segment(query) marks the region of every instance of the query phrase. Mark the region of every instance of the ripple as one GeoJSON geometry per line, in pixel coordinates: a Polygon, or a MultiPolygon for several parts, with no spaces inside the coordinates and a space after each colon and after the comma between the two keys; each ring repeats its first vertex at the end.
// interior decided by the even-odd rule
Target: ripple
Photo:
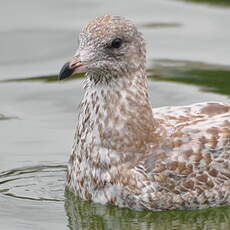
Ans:
{"type": "Polygon", "coordinates": [[[0,194],[20,199],[34,200],[41,201],[48,201],[63,202],[64,200],[65,179],[66,169],[66,165],[37,165],[39,166],[27,167],[13,169],[0,173],[0,183],[1,187],[0,190],[0,194]]]}

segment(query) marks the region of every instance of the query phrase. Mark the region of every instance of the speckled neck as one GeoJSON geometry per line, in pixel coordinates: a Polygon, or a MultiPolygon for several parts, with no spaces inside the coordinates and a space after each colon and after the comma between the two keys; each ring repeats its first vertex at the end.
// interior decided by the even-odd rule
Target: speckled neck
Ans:
{"type": "MultiPolygon", "coordinates": [[[[160,143],[157,124],[153,117],[151,105],[147,91],[147,81],[145,72],[142,69],[132,74],[132,78],[125,75],[113,79],[107,84],[96,84],[88,78],[87,83],[86,92],[80,108],[74,144],[68,167],[68,183],[83,199],[102,199],[98,192],[103,190],[105,185],[110,183],[112,179],[111,176],[120,178],[119,174],[124,164],[127,167],[134,160],[138,161],[151,152],[160,143]]],[[[117,196],[115,192],[110,195],[117,196]]]]}
{"type": "Polygon", "coordinates": [[[147,89],[147,84],[146,73],[141,69],[130,75],[124,75],[96,84],[93,76],[89,76],[88,86],[87,86],[80,113],[79,126],[87,128],[88,135],[92,135],[94,140],[95,144],[99,145],[104,148],[112,149],[117,151],[130,152],[144,152],[148,151],[148,146],[154,142],[154,135],[157,136],[154,132],[156,124],[153,117],[151,105],[147,89]]]}

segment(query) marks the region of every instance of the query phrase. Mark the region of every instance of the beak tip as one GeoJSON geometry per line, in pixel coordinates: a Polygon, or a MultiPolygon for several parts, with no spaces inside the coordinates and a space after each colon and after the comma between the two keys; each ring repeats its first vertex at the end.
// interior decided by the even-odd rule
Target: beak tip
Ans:
{"type": "Polygon", "coordinates": [[[74,68],[70,68],[69,65],[70,63],[68,62],[66,63],[65,63],[63,67],[62,67],[58,76],[58,80],[62,80],[69,77],[73,74],[74,70],[74,68]]]}

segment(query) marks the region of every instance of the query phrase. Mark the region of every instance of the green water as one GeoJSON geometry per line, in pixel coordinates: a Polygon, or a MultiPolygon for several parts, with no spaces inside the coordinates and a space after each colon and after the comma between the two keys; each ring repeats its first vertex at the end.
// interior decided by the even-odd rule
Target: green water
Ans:
{"type": "Polygon", "coordinates": [[[104,206],[99,204],[95,204],[77,199],[76,196],[67,190],[65,194],[66,199],[65,206],[67,214],[69,218],[69,223],[70,229],[131,229],[129,230],[138,229],[155,229],[159,230],[178,229],[194,229],[198,230],[209,229],[213,229],[217,230],[222,229],[229,229],[230,225],[229,221],[230,217],[230,207],[225,207],[213,209],[209,209],[194,211],[168,211],[158,212],[138,211],[134,211],[127,209],[120,209],[110,206],[104,206]]]}
{"type": "Polygon", "coordinates": [[[205,3],[217,5],[228,6],[230,6],[230,1],[228,0],[186,0],[184,1],[189,1],[197,3],[205,3]]]}
{"type": "Polygon", "coordinates": [[[148,70],[149,77],[158,80],[163,81],[167,81],[178,82],[195,85],[200,86],[203,91],[218,93],[228,95],[230,95],[230,70],[229,66],[208,65],[203,63],[179,61],[165,60],[160,60],[155,62],[156,63],[154,68],[148,70]]]}

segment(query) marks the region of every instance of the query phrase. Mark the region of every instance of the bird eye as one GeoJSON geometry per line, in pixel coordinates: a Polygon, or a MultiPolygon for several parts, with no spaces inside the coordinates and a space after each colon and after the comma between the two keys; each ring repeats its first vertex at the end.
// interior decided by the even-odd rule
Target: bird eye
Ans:
{"type": "Polygon", "coordinates": [[[111,48],[120,48],[122,44],[122,40],[119,38],[117,38],[113,40],[111,44],[111,48]]]}

